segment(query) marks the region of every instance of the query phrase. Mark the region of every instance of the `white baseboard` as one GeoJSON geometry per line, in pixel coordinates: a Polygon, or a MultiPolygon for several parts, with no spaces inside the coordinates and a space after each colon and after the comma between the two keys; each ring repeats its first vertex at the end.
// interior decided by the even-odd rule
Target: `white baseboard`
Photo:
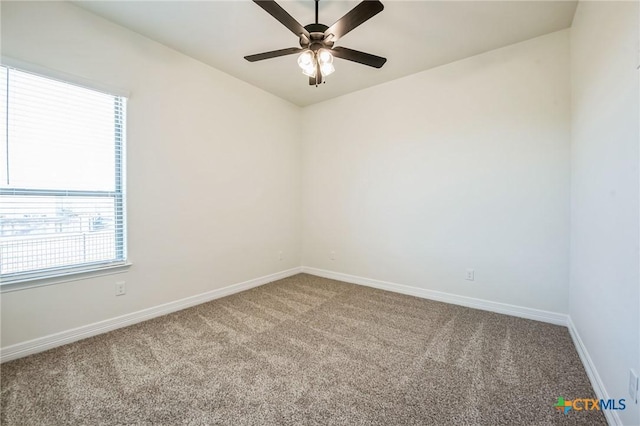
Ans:
{"type": "Polygon", "coordinates": [[[326,270],[303,266],[301,272],[322,277],[380,289],[437,301],[503,314],[559,325],[567,326],[568,315],[564,314],[530,308],[458,295],[378,280],[345,274],[326,270]]]}
{"type": "Polygon", "coordinates": [[[303,268],[298,267],[235,284],[150,308],[91,324],[5,347],[0,349],[0,363],[23,357],[107,332],[200,304],[259,286],[300,273],[303,268]]]}
{"type": "MultiPolygon", "coordinates": [[[[597,398],[608,400],[610,397],[586,348],[570,316],[568,318],[568,322],[567,326],[577,351],[588,376],[597,398]]],[[[617,412],[613,410],[602,410],[609,425],[615,426],[623,424],[617,412]]]]}

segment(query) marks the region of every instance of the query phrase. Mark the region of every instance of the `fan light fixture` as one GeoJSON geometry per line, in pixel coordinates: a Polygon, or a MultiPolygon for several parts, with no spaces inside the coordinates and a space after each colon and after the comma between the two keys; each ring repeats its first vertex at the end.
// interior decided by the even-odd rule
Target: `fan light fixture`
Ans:
{"type": "Polygon", "coordinates": [[[316,71],[316,61],[315,54],[310,50],[304,50],[302,54],[298,58],[298,64],[302,70],[304,74],[310,77],[315,77],[316,71]]]}
{"type": "Polygon", "coordinates": [[[335,67],[333,65],[333,55],[326,49],[320,49],[315,52],[309,49],[305,49],[299,56],[297,61],[304,74],[315,79],[317,70],[319,65],[322,76],[325,77],[331,74],[335,71],[335,67]]]}
{"type": "Polygon", "coordinates": [[[335,45],[339,39],[385,9],[380,0],[363,0],[340,19],[330,26],[319,23],[318,16],[319,0],[315,0],[315,23],[303,26],[290,15],[274,0],[252,0],[259,6],[281,23],[298,38],[300,47],[291,47],[245,56],[246,61],[253,62],[295,54],[299,55],[297,61],[304,75],[309,76],[309,85],[317,87],[325,82],[324,78],[336,71],[333,64],[334,57],[354,62],[376,68],[380,68],[386,63],[386,58],[335,45]]]}
{"type": "Polygon", "coordinates": [[[320,63],[320,68],[322,75],[326,77],[331,74],[335,71],[333,64],[333,55],[326,49],[320,49],[317,54],[319,65],[320,63]]]}

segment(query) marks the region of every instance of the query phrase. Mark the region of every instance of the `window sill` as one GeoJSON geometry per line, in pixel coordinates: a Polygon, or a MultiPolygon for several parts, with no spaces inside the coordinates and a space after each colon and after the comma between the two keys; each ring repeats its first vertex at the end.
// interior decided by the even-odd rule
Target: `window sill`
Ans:
{"type": "Polygon", "coordinates": [[[128,262],[114,265],[111,265],[89,270],[84,270],[70,271],[53,276],[43,277],[27,277],[9,282],[0,284],[0,293],[5,293],[30,289],[40,287],[75,281],[123,273],[128,271],[132,264],[128,262]]]}

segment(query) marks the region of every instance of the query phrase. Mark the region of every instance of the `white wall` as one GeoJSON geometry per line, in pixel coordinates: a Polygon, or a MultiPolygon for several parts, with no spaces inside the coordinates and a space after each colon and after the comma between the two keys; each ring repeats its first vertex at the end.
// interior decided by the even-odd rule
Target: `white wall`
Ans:
{"type": "MultiPolygon", "coordinates": [[[[638,2],[580,2],[575,16],[571,37],[572,120],[572,192],[570,314],[610,398],[629,398],[627,388],[630,367],[640,374],[640,350],[639,203],[640,190],[639,183],[639,77],[637,67],[640,63],[638,55],[639,47],[638,2]]],[[[626,425],[640,425],[638,404],[618,413],[626,425]]]]}
{"type": "Polygon", "coordinates": [[[421,288],[563,313],[567,312],[569,237],[570,133],[569,32],[565,30],[490,52],[303,109],[303,265],[421,288]],[[465,281],[465,268],[475,268],[476,281],[465,281]],[[336,251],[335,260],[330,260],[330,251],[336,251]]]}
{"type": "Polygon", "coordinates": [[[300,156],[297,119],[299,108],[161,45],[99,18],[68,3],[2,2],[2,54],[25,61],[129,91],[128,116],[128,187],[129,251],[133,266],[128,273],[3,294],[1,300],[2,322],[2,347],[102,320],[291,268],[300,265],[300,156]],[[114,282],[123,279],[127,281],[127,295],[115,298],[114,282]],[[278,250],[283,250],[284,260],[278,261],[278,250]]]}

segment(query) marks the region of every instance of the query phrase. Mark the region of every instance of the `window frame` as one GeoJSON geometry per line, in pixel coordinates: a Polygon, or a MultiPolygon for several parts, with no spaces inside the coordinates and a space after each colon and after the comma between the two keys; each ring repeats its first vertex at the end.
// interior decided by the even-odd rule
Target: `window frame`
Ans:
{"type": "Polygon", "coordinates": [[[0,293],[96,277],[126,272],[132,264],[128,261],[127,238],[126,177],[126,130],[128,93],[117,89],[109,90],[92,83],[87,84],[88,80],[40,67],[2,56],[0,66],[7,69],[32,74],[39,77],[79,87],[114,97],[114,120],[115,130],[114,151],[115,159],[113,172],[115,181],[114,191],[100,190],[61,190],[18,188],[0,188],[0,196],[35,196],[94,197],[98,198],[105,197],[114,199],[115,219],[114,225],[116,257],[112,260],[91,262],[5,274],[0,274],[0,293]]]}

